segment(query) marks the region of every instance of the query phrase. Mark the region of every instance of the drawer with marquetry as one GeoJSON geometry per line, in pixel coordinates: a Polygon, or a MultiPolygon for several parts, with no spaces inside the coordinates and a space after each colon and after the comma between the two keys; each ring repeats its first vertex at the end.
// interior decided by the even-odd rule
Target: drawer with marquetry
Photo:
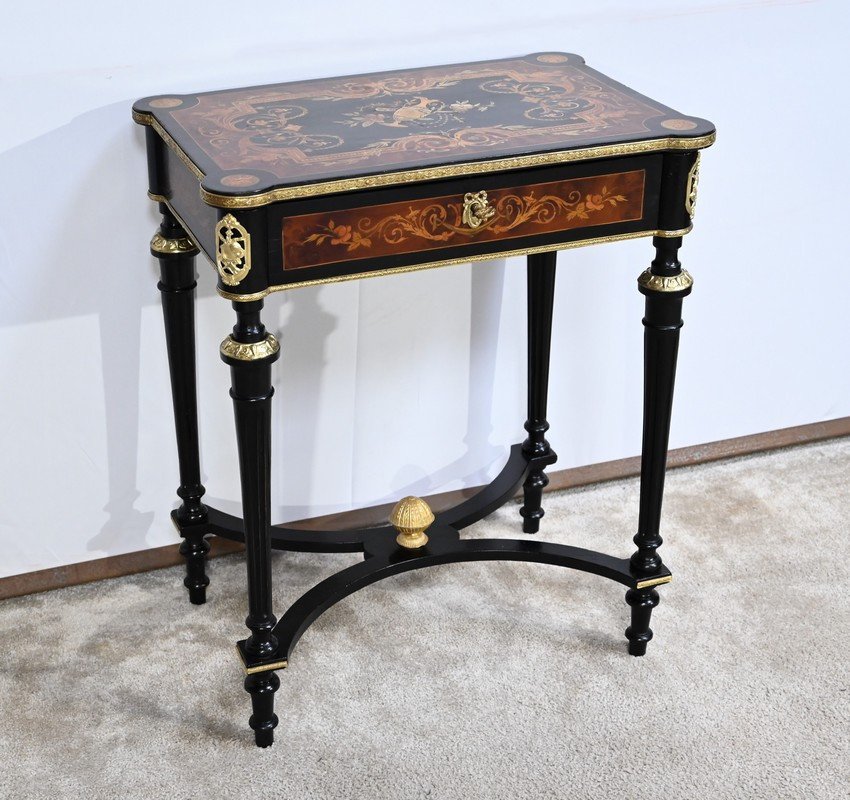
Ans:
{"type": "Polygon", "coordinates": [[[327,198],[269,209],[274,246],[280,241],[279,252],[270,253],[270,266],[283,281],[316,279],[318,268],[344,269],[349,274],[443,264],[564,245],[606,235],[634,233],[657,229],[658,191],[646,191],[660,182],[661,157],[627,159],[613,171],[610,165],[601,170],[588,165],[487,176],[373,193],[361,198],[327,198]]]}

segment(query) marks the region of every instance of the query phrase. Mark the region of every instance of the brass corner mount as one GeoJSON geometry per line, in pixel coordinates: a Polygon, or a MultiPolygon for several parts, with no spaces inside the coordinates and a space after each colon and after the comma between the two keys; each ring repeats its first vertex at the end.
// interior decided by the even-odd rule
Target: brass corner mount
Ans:
{"type": "Polygon", "coordinates": [[[216,247],[216,266],[223,283],[229,286],[236,286],[247,276],[251,269],[252,264],[251,255],[251,236],[245,227],[239,223],[233,215],[228,213],[215,225],[216,247]]]}

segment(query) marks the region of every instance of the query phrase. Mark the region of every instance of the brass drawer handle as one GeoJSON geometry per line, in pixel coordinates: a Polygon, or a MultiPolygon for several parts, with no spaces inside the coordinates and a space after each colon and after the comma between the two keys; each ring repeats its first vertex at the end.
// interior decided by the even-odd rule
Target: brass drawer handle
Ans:
{"type": "Polygon", "coordinates": [[[479,228],[495,215],[495,210],[488,201],[487,192],[482,190],[476,193],[469,192],[465,194],[463,205],[462,222],[474,230],[479,228]]]}

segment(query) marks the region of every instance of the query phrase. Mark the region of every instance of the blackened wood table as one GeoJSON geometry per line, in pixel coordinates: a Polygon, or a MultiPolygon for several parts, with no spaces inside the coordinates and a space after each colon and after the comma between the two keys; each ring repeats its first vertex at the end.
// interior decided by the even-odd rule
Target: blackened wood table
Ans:
{"type": "Polygon", "coordinates": [[[134,104],[133,119],[146,126],[150,198],[159,203],[163,221],[150,246],[159,262],[180,469],[179,506],[172,516],[181,536],[190,602],[204,604],[209,580],[204,569],[210,534],[246,545],[249,637],[237,644],[254,710],[249,722],[259,746],[270,746],[277,721],[273,708],[279,670],[287,666],[298,638],[323,611],[353,592],[386,577],[432,565],[472,560],[512,560],[553,564],[596,574],[625,585],[632,621],[626,632],[629,654],[642,656],[652,635],[649,616],[659,600],[655,587],[672,579],[659,554],[659,530],[682,303],[693,283],[676,256],[693,219],[700,150],[712,144],[716,132],[710,122],[678,113],[587,67],[577,55],[549,52],[501,60],[183,95],[152,96],[134,104]],[[514,255],[527,255],[528,357],[528,413],[525,441],[515,444],[501,473],[475,496],[435,517],[423,499],[403,498],[383,528],[320,532],[270,524],[271,365],[279,357],[279,343],[261,323],[263,300],[270,292],[514,255]],[[458,532],[503,505],[522,487],[523,533],[538,532],[546,469],[557,459],[546,438],[550,339],[557,249],[652,236],[656,258],[637,280],[645,300],[645,379],[641,483],[635,553],[629,559],[531,539],[462,539],[458,532]],[[243,520],[204,505],[200,473],[194,342],[195,255],[200,251],[217,267],[219,295],[233,303],[237,324],[220,345],[221,358],[230,366],[240,468],[243,520]],[[317,584],[277,619],[272,610],[270,549],[363,553],[365,559],[317,584]]]}

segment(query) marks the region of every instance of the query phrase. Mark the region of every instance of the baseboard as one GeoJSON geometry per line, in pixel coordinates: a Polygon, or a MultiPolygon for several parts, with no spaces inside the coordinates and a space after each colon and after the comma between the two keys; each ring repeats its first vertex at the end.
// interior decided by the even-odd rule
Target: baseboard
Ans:
{"type": "MultiPolygon", "coordinates": [[[[35,593],[182,564],[176,544],[6,577],[0,579],[0,600],[35,593]]],[[[683,467],[850,435],[850,416],[838,419],[804,425],[671,450],[668,459],[668,468],[683,467]]],[[[547,491],[559,490],[640,475],[640,460],[638,456],[551,472],[547,491]]],[[[386,519],[392,504],[387,504],[299,521],[298,527],[339,529],[372,525],[386,519]]],[[[478,490],[474,487],[428,496],[429,503],[436,509],[450,507],[478,490]]],[[[211,541],[210,558],[243,550],[243,545],[214,537],[211,541]]]]}

